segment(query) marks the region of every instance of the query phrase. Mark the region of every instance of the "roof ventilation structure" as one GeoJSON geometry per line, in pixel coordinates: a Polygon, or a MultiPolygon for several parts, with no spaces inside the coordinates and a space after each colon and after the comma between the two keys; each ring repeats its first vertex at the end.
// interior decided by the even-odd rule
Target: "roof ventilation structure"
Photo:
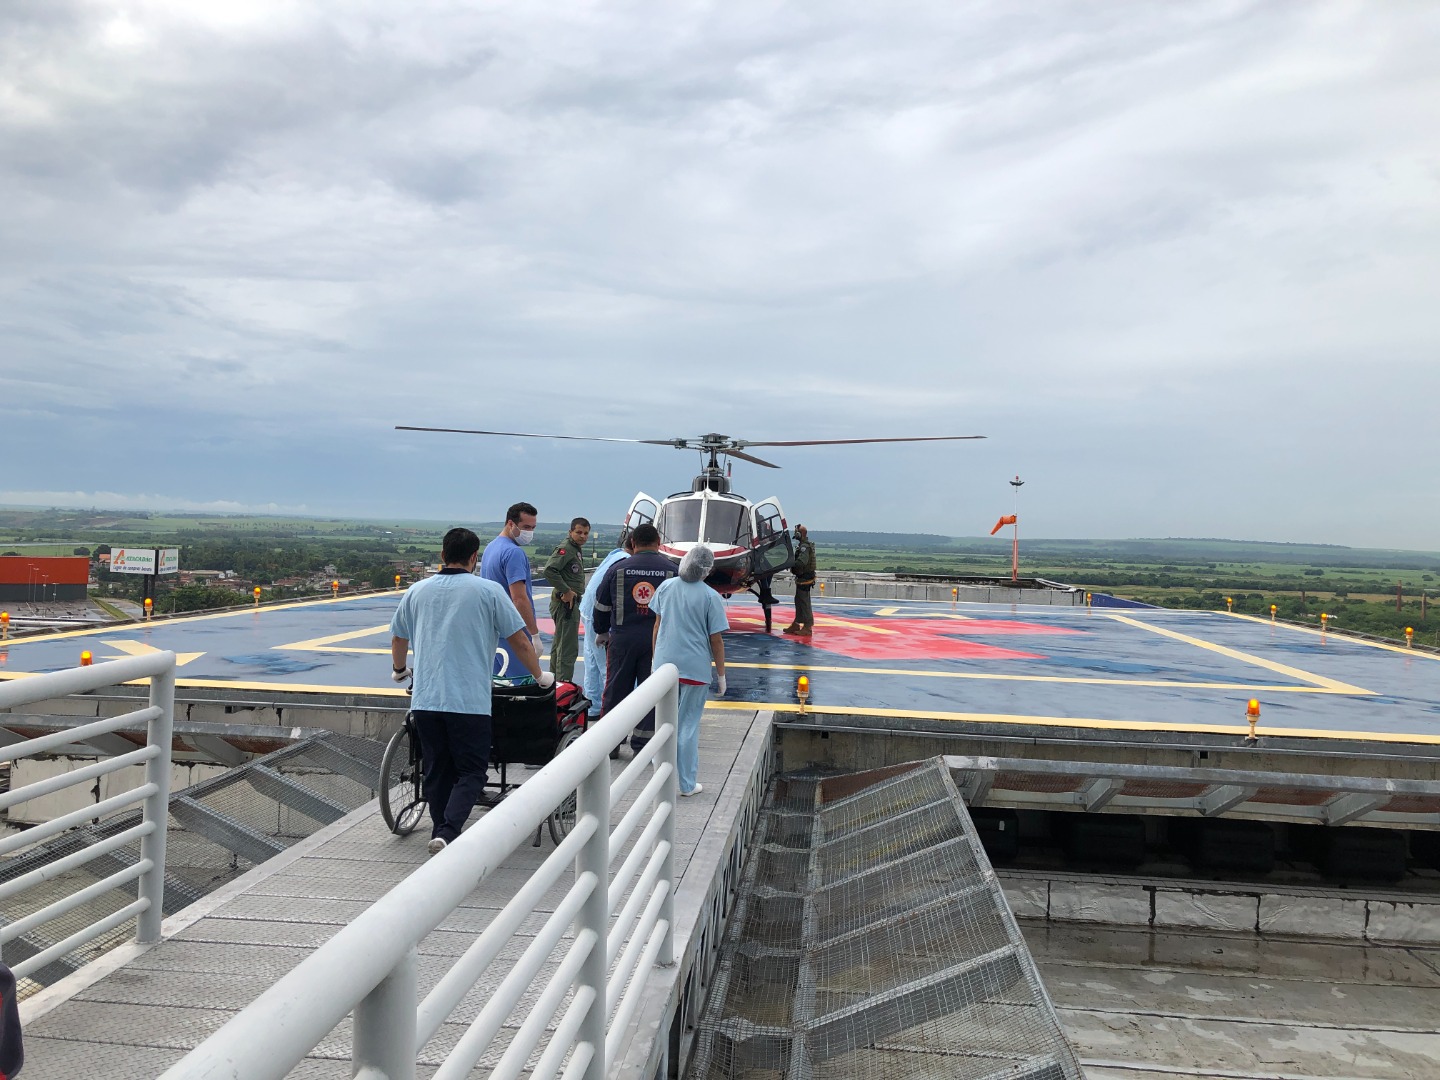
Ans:
{"type": "Polygon", "coordinates": [[[828,778],[781,776],[772,785],[697,1033],[688,1073],[692,1080],[908,1080],[936,1076],[965,1080],[1079,1080],[1083,1077],[961,798],[942,758],[875,771],[828,778]]]}

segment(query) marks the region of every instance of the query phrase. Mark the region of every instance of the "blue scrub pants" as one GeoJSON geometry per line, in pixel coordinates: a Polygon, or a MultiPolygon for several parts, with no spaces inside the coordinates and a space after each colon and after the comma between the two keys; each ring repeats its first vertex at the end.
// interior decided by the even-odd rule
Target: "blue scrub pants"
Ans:
{"type": "Polygon", "coordinates": [[[414,710],[413,714],[420,736],[424,775],[422,785],[432,821],[432,837],[451,842],[458,837],[480,797],[486,782],[492,731],[491,716],[440,711],[414,710]]]}
{"type": "Polygon", "coordinates": [[[597,648],[594,643],[596,633],[591,620],[585,620],[583,639],[583,653],[584,673],[583,694],[594,704],[596,715],[601,707],[607,669],[605,651],[597,648]]]}
{"type": "Polygon", "coordinates": [[[681,792],[690,792],[695,788],[698,776],[698,738],[702,714],[708,695],[708,685],[694,685],[681,682],[679,686],[677,755],[677,773],[678,785],[681,792]]]}

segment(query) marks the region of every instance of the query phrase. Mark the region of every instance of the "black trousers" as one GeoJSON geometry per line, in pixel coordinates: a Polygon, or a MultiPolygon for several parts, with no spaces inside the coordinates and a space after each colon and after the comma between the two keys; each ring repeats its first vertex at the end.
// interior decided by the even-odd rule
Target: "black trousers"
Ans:
{"type": "Polygon", "coordinates": [[[432,837],[451,842],[458,837],[481,795],[486,782],[492,735],[491,716],[440,711],[415,710],[413,714],[420,736],[424,774],[423,789],[432,821],[432,837]]]}
{"type": "MultiPolygon", "coordinates": [[[[650,676],[652,664],[652,626],[647,622],[643,627],[623,634],[613,633],[607,652],[607,673],[603,699],[603,713],[607,714],[629,695],[636,685],[650,676]]],[[[653,709],[635,726],[630,739],[632,749],[639,750],[653,736],[655,716],[653,709]]]]}

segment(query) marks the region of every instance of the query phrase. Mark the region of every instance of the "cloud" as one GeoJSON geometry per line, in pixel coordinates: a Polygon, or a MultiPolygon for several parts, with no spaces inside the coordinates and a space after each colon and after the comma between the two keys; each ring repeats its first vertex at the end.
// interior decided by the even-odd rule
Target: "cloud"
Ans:
{"type": "Polygon", "coordinates": [[[445,461],[465,462],[472,497],[514,501],[486,473],[498,459],[536,470],[525,482],[559,500],[598,498],[622,510],[636,486],[684,483],[633,458],[400,438],[395,422],[657,438],[716,429],[754,438],[987,433],[992,441],[947,459],[954,497],[934,497],[923,461],[892,450],[842,459],[854,498],[799,460],[780,479],[798,498],[877,520],[916,512],[912,527],[954,532],[946,506],[984,500],[1024,463],[1054,535],[1220,533],[1257,519],[1228,510],[1262,473],[1274,512],[1265,539],[1353,540],[1360,529],[1340,506],[1365,505],[1377,527],[1420,544],[1440,526],[1440,510],[1409,507],[1414,464],[1440,452],[1440,436],[1410,405],[1440,391],[1433,286],[1439,267],[1440,18],[1422,6],[1280,5],[1239,0],[1110,9],[1060,0],[1034,10],[989,2],[892,6],[654,3],[557,9],[420,1],[400,19],[380,0],[210,5],[144,0],[108,5],[30,0],[0,14],[0,403],[30,486],[70,490],[142,422],[154,487],[186,500],[469,512],[442,481],[445,461]],[[1186,494],[1109,512],[1088,493],[1125,477],[1123,488],[1186,494]],[[1315,429],[1344,432],[1345,458],[1291,454],[1315,429]],[[1416,421],[1396,462],[1394,408],[1416,421]],[[601,461],[614,475],[573,474],[601,461]]]}
{"type": "Polygon", "coordinates": [[[193,512],[194,513],[307,515],[315,512],[305,505],[257,504],[220,500],[204,502],[173,495],[100,491],[0,491],[0,505],[12,508],[44,507],[193,512]]]}

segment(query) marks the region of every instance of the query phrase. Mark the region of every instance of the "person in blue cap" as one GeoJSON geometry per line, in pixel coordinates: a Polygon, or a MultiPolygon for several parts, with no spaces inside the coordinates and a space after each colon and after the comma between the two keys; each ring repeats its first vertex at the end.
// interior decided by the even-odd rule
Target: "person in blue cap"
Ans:
{"type": "Polygon", "coordinates": [[[704,790],[698,780],[698,732],[711,678],[711,666],[713,661],[721,697],[727,692],[723,632],[729,628],[723,601],[704,581],[714,567],[714,554],[708,546],[699,543],[682,557],[678,577],[663,581],[650,604],[655,615],[653,664],[657,667],[669,662],[676,666],[680,677],[678,717],[677,770],[681,796],[692,796],[704,790]]]}

